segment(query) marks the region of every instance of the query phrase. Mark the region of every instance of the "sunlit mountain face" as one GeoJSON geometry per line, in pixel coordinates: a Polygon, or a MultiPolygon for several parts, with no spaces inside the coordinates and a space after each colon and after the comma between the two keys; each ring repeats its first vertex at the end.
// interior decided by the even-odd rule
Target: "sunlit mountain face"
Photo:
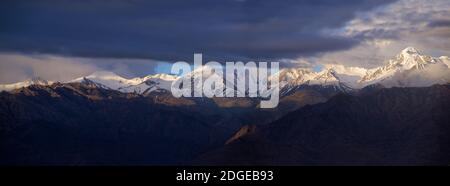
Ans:
{"type": "Polygon", "coordinates": [[[108,3],[101,1],[15,1],[0,2],[0,124],[0,165],[450,165],[450,87],[450,3],[444,0],[428,1],[410,0],[356,1],[282,1],[230,0],[218,2],[205,0],[183,1],[113,1],[108,3]],[[264,62],[278,62],[279,68],[261,82],[261,71],[253,75],[248,67],[241,77],[238,70],[226,77],[226,62],[256,63],[257,67],[264,62]],[[279,99],[275,108],[266,108],[261,104],[270,98],[252,95],[250,84],[238,88],[241,82],[254,83],[256,88],[265,85],[277,85],[269,93],[279,99]],[[197,54],[202,54],[203,65],[213,60],[224,67],[222,72],[210,66],[196,67],[197,54]],[[216,96],[204,96],[204,85],[213,80],[216,96]],[[172,65],[183,60],[190,71],[172,71],[172,65]],[[173,92],[174,88],[190,87],[188,96],[176,96],[173,92]],[[217,96],[221,94],[228,95],[229,91],[235,91],[237,96],[217,96]]]}

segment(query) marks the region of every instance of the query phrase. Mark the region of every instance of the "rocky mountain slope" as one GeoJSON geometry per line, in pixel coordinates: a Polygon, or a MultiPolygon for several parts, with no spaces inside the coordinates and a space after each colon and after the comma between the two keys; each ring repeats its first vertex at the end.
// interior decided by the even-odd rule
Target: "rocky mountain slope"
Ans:
{"type": "Polygon", "coordinates": [[[0,164],[29,165],[66,164],[130,164],[186,164],[197,158],[199,164],[298,164],[302,165],[333,164],[374,164],[381,165],[404,164],[448,164],[449,150],[449,109],[448,61],[446,57],[435,58],[423,55],[414,48],[407,48],[384,66],[372,69],[331,65],[319,72],[301,68],[283,69],[279,71],[281,94],[279,106],[272,109],[259,109],[260,98],[202,98],[174,98],[170,91],[170,84],[179,78],[189,78],[194,73],[203,73],[203,68],[181,77],[160,74],[128,79],[110,72],[99,72],[67,82],[53,82],[37,79],[1,86],[0,102],[0,164]]]}
{"type": "Polygon", "coordinates": [[[223,148],[203,155],[195,162],[199,164],[232,165],[450,165],[450,85],[436,85],[431,87],[417,88],[382,88],[363,91],[355,95],[341,94],[332,98],[327,102],[301,108],[268,125],[262,126],[245,126],[232,137],[223,148]]]}

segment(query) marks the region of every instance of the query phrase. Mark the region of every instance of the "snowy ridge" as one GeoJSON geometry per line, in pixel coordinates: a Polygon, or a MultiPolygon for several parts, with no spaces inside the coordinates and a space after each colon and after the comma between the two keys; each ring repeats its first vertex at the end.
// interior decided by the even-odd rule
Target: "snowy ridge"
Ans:
{"type": "Polygon", "coordinates": [[[344,82],[334,69],[330,68],[325,69],[319,72],[315,72],[309,69],[296,68],[298,69],[285,69],[281,70],[280,75],[280,83],[281,95],[286,95],[292,92],[305,86],[317,86],[321,87],[325,89],[330,89],[338,90],[344,92],[349,92],[354,88],[352,88],[344,82]]]}
{"type": "Polygon", "coordinates": [[[430,86],[434,84],[445,84],[450,82],[450,62],[449,57],[443,56],[436,58],[429,56],[423,55],[416,49],[412,47],[407,47],[392,59],[388,61],[385,65],[372,69],[368,69],[356,67],[346,67],[342,65],[326,64],[324,70],[319,72],[315,72],[310,69],[300,68],[296,68],[284,69],[280,71],[280,84],[283,92],[287,93],[300,87],[306,85],[319,85],[325,87],[333,86],[337,89],[341,90],[345,92],[354,89],[360,89],[366,86],[376,84],[380,84],[386,87],[417,87],[430,86]]]}
{"type": "MultiPolygon", "coordinates": [[[[413,87],[430,86],[434,84],[444,84],[450,82],[450,60],[448,56],[443,56],[436,58],[430,56],[422,55],[420,51],[412,47],[407,47],[384,65],[376,68],[368,69],[357,67],[346,67],[342,65],[330,64],[324,65],[324,69],[320,72],[316,72],[311,69],[303,68],[288,68],[282,69],[278,72],[281,92],[287,92],[295,90],[303,86],[322,86],[325,88],[332,88],[346,92],[355,89],[360,89],[366,86],[376,84],[380,84],[386,87],[413,87]]],[[[211,67],[207,66],[195,69],[191,72],[179,77],[174,75],[164,74],[157,74],[127,79],[112,72],[100,71],[84,77],[77,78],[66,83],[74,82],[83,83],[102,88],[117,90],[122,92],[143,94],[158,90],[170,90],[172,82],[182,80],[188,78],[196,85],[201,85],[194,82],[203,81],[208,78],[223,78],[221,86],[225,87],[226,81],[225,77],[221,77],[214,73],[211,67]],[[198,77],[199,73],[202,73],[203,79],[191,77],[198,77]]],[[[53,82],[37,78],[12,84],[6,84],[0,85],[0,90],[10,91],[11,90],[36,84],[41,85],[51,85],[53,82]]],[[[192,91],[201,91],[202,87],[193,87],[192,91]]],[[[248,77],[256,81],[257,77],[248,77]]],[[[236,81],[246,81],[241,78],[236,81]]],[[[244,77],[238,76],[235,73],[235,77],[244,77]]],[[[269,77],[269,80],[274,77],[269,77]]]]}
{"type": "Polygon", "coordinates": [[[53,84],[55,82],[45,80],[39,77],[37,77],[32,79],[31,79],[20,82],[9,84],[0,84],[0,91],[10,91],[12,90],[21,88],[26,87],[33,85],[41,85],[45,86],[53,84]]]}
{"type": "Polygon", "coordinates": [[[138,78],[127,79],[116,74],[112,72],[100,71],[101,72],[96,72],[90,75],[85,77],[81,77],[69,82],[89,83],[94,82],[98,87],[104,88],[118,90],[122,92],[130,93],[132,92],[140,94],[153,91],[153,90],[162,89],[170,90],[170,86],[172,81],[176,79],[176,76],[165,74],[158,74],[146,76],[141,78],[137,77],[138,78]]]}
{"type": "Polygon", "coordinates": [[[392,59],[385,65],[374,69],[369,69],[366,75],[361,78],[358,83],[362,86],[366,86],[372,84],[379,83],[389,87],[396,86],[400,87],[423,86],[429,86],[435,84],[449,83],[450,72],[448,66],[444,63],[445,57],[438,58],[434,58],[430,56],[423,55],[416,49],[412,47],[408,47],[392,59]]]}

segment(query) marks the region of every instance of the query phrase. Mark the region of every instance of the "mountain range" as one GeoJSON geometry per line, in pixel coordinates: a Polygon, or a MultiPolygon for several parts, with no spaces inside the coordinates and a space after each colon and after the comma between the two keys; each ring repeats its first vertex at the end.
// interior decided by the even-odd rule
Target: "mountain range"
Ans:
{"type": "MultiPolygon", "coordinates": [[[[306,85],[310,85],[333,86],[344,91],[349,91],[353,89],[360,89],[366,86],[376,84],[380,84],[386,87],[419,87],[430,86],[434,84],[444,84],[450,82],[449,58],[445,56],[437,58],[421,54],[418,50],[412,47],[407,47],[384,65],[379,67],[368,69],[357,67],[347,67],[340,65],[327,65],[321,72],[316,72],[311,69],[305,68],[289,68],[281,69],[279,73],[280,83],[280,87],[285,94],[299,86],[306,85]]],[[[175,75],[163,74],[157,74],[128,79],[120,76],[112,72],[101,71],[63,83],[80,82],[92,82],[103,88],[117,90],[126,93],[135,92],[133,93],[144,94],[157,90],[165,90],[170,91],[171,83],[178,78],[192,77],[194,73],[200,73],[207,74],[209,70],[206,66],[202,69],[198,69],[179,77],[175,75]]],[[[7,91],[36,84],[41,85],[49,85],[55,82],[42,80],[40,77],[35,79],[9,84],[4,84],[0,85],[0,90],[7,91]]]]}
{"type": "Polygon", "coordinates": [[[340,94],[333,97],[326,102],[307,106],[287,114],[278,120],[266,125],[245,125],[232,137],[228,140],[225,146],[202,155],[195,160],[195,164],[206,165],[450,165],[450,85],[434,85],[430,87],[406,88],[386,88],[366,90],[356,95],[340,94]]]}
{"type": "Polygon", "coordinates": [[[409,46],[381,67],[368,69],[338,65],[327,65],[322,71],[316,72],[307,68],[288,68],[279,70],[281,94],[279,106],[272,109],[259,109],[259,98],[183,98],[174,98],[170,91],[171,83],[178,78],[185,78],[208,69],[201,69],[181,77],[165,74],[158,74],[128,79],[111,72],[102,71],[66,82],[52,82],[37,78],[19,83],[0,85],[0,108],[0,164],[15,165],[155,165],[203,164],[224,165],[246,164],[259,165],[404,165],[409,164],[450,165],[450,145],[450,114],[449,57],[436,58],[425,55],[409,46]]]}

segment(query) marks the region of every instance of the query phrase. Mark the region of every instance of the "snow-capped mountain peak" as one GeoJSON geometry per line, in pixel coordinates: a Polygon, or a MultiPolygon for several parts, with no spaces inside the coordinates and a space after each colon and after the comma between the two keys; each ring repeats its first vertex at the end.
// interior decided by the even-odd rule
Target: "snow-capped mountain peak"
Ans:
{"type": "Polygon", "coordinates": [[[337,91],[337,90],[346,92],[351,90],[352,88],[344,82],[340,78],[335,70],[331,68],[327,68],[319,72],[315,72],[310,69],[300,68],[292,68],[288,69],[283,69],[280,74],[280,81],[281,95],[286,95],[305,86],[312,86],[323,89],[331,89],[337,91]]]}
{"type": "Polygon", "coordinates": [[[316,74],[315,78],[314,76],[312,83],[311,81],[310,84],[319,84],[324,85],[333,84],[339,82],[339,78],[336,75],[336,71],[330,68],[322,71],[316,74]]]}
{"type": "Polygon", "coordinates": [[[304,68],[289,68],[287,69],[282,69],[279,74],[279,77],[280,85],[283,86],[287,84],[298,85],[302,84],[313,79],[317,75],[312,70],[304,68]]]}
{"type": "Polygon", "coordinates": [[[78,78],[68,82],[86,82],[86,80],[88,80],[96,83],[102,86],[103,87],[107,87],[111,89],[117,89],[124,86],[129,85],[137,84],[140,83],[139,80],[132,79],[130,80],[118,75],[113,72],[105,71],[97,71],[90,75],[78,78]]]}
{"type": "Polygon", "coordinates": [[[27,81],[31,83],[29,84],[44,85],[50,85],[54,83],[51,81],[46,80],[40,77],[35,77],[30,80],[27,81]]]}
{"type": "Polygon", "coordinates": [[[442,59],[433,58],[432,56],[423,55],[416,49],[412,47],[407,47],[392,59],[385,65],[380,67],[368,70],[366,75],[358,82],[364,86],[376,83],[381,83],[387,86],[427,86],[438,83],[447,83],[449,74],[448,66],[444,63],[442,59]]]}
{"type": "Polygon", "coordinates": [[[178,77],[174,75],[164,74],[155,74],[153,75],[149,75],[144,77],[143,79],[147,80],[150,79],[159,79],[167,81],[172,81],[176,79],[178,77]]]}
{"type": "Polygon", "coordinates": [[[410,46],[411,47],[407,47],[400,52],[403,54],[419,54],[419,50],[415,48],[410,46]]]}
{"type": "MultiPolygon", "coordinates": [[[[278,72],[280,88],[289,91],[294,90],[305,85],[309,85],[327,87],[333,87],[342,90],[357,89],[362,88],[368,85],[379,83],[386,87],[395,86],[429,86],[435,84],[450,83],[450,62],[449,57],[443,56],[436,58],[430,56],[424,55],[418,50],[412,47],[407,47],[401,51],[384,65],[376,68],[368,69],[357,67],[346,67],[342,65],[334,64],[326,64],[321,72],[316,72],[308,68],[288,68],[282,69],[278,72]]],[[[192,71],[182,76],[171,75],[167,74],[156,74],[128,79],[113,72],[105,71],[99,71],[87,76],[81,77],[68,82],[68,83],[75,82],[83,83],[102,88],[118,90],[124,92],[131,92],[143,94],[156,90],[170,90],[172,82],[186,78],[198,77],[200,72],[204,79],[198,78],[190,79],[194,82],[203,81],[207,78],[217,76],[210,66],[203,66],[192,71]]],[[[43,85],[50,85],[54,82],[46,81],[40,78],[34,78],[29,80],[17,83],[0,85],[0,90],[11,90],[36,84],[43,85]]],[[[194,87],[193,91],[202,90],[202,87],[194,87]]],[[[195,85],[202,86],[198,82],[193,84],[195,85]]],[[[275,76],[271,76],[269,82],[275,76]]],[[[244,79],[238,79],[238,81],[244,81],[244,79]]],[[[224,79],[223,84],[228,80],[224,79]]],[[[257,77],[249,77],[255,79],[257,77]]]]}
{"type": "Polygon", "coordinates": [[[387,87],[396,86],[404,87],[419,86],[429,86],[435,84],[450,83],[449,57],[443,56],[439,58],[434,58],[430,56],[424,55],[418,50],[412,47],[407,47],[401,51],[384,65],[373,69],[366,69],[358,67],[346,67],[342,65],[330,64],[324,65],[325,69],[320,72],[314,72],[309,69],[299,68],[287,69],[283,69],[280,74],[280,80],[281,84],[285,89],[292,90],[301,85],[313,85],[332,86],[356,89],[362,88],[368,85],[379,83],[387,87]]]}
{"type": "Polygon", "coordinates": [[[315,72],[309,69],[303,68],[291,68],[289,69],[283,69],[280,73],[280,78],[281,86],[287,85],[288,84],[292,86],[307,84],[312,85],[335,85],[340,83],[340,78],[337,73],[334,69],[330,68],[325,69],[319,72],[315,72]]]}
{"type": "Polygon", "coordinates": [[[68,82],[76,82],[85,83],[91,85],[94,83],[97,86],[102,88],[118,90],[124,92],[129,92],[142,93],[152,91],[158,89],[163,89],[170,90],[170,85],[172,81],[176,79],[176,76],[165,74],[158,74],[150,75],[143,77],[139,77],[128,79],[116,74],[117,73],[106,71],[99,71],[93,73],[93,74],[75,79],[68,82]]]}
{"type": "Polygon", "coordinates": [[[37,77],[23,81],[15,83],[7,84],[0,84],[0,91],[9,91],[20,88],[27,87],[33,85],[44,85],[42,86],[50,85],[54,83],[53,81],[48,81],[39,77],[37,77]]]}
{"type": "Polygon", "coordinates": [[[372,84],[393,76],[397,73],[414,69],[420,70],[426,68],[426,66],[437,63],[439,61],[434,58],[430,56],[423,55],[416,49],[412,47],[407,47],[392,59],[388,61],[386,65],[376,68],[368,70],[366,75],[361,78],[360,83],[365,84],[372,84]]]}
{"type": "Polygon", "coordinates": [[[436,59],[432,58],[431,56],[427,56],[423,55],[416,49],[412,47],[407,47],[406,49],[402,50],[400,54],[395,57],[394,59],[389,61],[390,64],[397,65],[401,66],[404,70],[407,70],[412,68],[423,69],[425,65],[429,64],[430,63],[436,63],[436,59]]]}

